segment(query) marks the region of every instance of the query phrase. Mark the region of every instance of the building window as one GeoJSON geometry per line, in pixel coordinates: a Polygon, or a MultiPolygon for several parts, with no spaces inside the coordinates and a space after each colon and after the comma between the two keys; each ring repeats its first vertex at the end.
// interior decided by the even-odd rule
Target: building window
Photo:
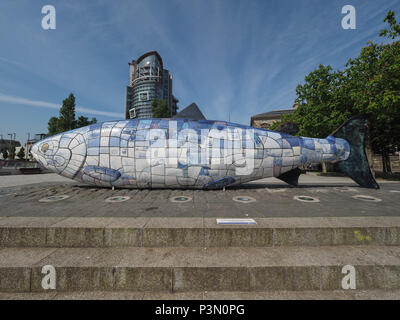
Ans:
{"type": "Polygon", "coordinates": [[[148,101],[149,99],[149,93],[147,92],[142,92],[140,93],[139,94],[139,101],[148,101]]]}
{"type": "Polygon", "coordinates": [[[135,118],[136,116],[136,112],[135,108],[133,108],[129,110],[129,114],[130,118],[135,118]]]}

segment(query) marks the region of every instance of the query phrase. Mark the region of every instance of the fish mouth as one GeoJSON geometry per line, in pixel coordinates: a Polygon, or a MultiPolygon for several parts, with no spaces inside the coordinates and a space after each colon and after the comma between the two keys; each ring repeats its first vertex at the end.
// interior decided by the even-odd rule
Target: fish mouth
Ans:
{"type": "Polygon", "coordinates": [[[60,155],[59,143],[61,135],[57,135],[40,141],[34,144],[31,149],[31,153],[34,158],[39,164],[45,168],[57,173],[61,172],[67,163],[70,156],[70,151],[68,150],[68,155],[63,152],[62,151],[60,155]]]}
{"type": "Polygon", "coordinates": [[[43,139],[42,141],[36,142],[32,147],[30,151],[31,154],[36,161],[42,166],[46,168],[47,166],[47,162],[44,157],[40,153],[40,147],[43,143],[43,139]]]}

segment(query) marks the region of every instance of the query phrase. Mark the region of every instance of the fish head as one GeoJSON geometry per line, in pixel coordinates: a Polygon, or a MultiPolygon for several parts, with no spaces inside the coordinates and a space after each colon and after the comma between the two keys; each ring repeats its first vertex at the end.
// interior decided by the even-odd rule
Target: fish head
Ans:
{"type": "Polygon", "coordinates": [[[63,133],[47,138],[36,143],[32,146],[31,151],[32,156],[45,168],[51,171],[67,177],[72,178],[77,174],[82,167],[86,157],[86,144],[84,136],[78,131],[68,131],[70,132],[63,133]]]}
{"type": "Polygon", "coordinates": [[[36,143],[32,146],[31,153],[36,160],[44,167],[54,172],[58,172],[64,168],[66,164],[70,157],[69,152],[63,152],[59,153],[59,144],[62,134],[60,134],[45,139],[40,141],[36,143]]]}

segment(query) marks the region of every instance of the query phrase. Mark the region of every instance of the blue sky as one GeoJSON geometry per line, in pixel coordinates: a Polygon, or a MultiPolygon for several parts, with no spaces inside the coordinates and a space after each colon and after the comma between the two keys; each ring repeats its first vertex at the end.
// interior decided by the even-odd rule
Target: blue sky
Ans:
{"type": "Polygon", "coordinates": [[[47,132],[47,121],[52,116],[58,116],[58,107],[71,91],[76,95],[77,116],[95,117],[100,121],[123,118],[125,90],[128,80],[128,62],[151,50],[157,50],[163,58],[165,68],[169,69],[173,76],[174,94],[179,100],[180,109],[195,101],[208,119],[228,120],[229,114],[232,122],[249,124],[251,115],[271,110],[291,108],[295,98],[295,89],[308,73],[321,64],[341,69],[350,57],[356,57],[368,40],[382,42],[377,33],[385,26],[383,20],[388,9],[394,10],[400,19],[400,0],[263,0],[259,1],[223,0],[119,0],[113,1],[1,0],[0,5],[0,132],[5,139],[8,133],[15,132],[19,141],[25,142],[28,133],[47,132]],[[342,7],[349,4],[356,8],[357,30],[345,30],[341,28],[342,7]],[[56,30],[43,30],[41,9],[46,3],[56,7],[56,30]]]}

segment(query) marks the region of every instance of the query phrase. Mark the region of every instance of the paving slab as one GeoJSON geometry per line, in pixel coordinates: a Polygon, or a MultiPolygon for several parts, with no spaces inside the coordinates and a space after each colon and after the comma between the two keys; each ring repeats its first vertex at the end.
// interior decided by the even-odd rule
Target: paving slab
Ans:
{"type": "Polygon", "coordinates": [[[13,187],[30,184],[34,184],[43,182],[47,183],[56,182],[70,183],[72,180],[61,176],[56,174],[41,174],[19,175],[15,175],[1,176],[0,183],[0,187],[13,187]]]}
{"type": "Polygon", "coordinates": [[[37,228],[45,228],[53,225],[63,220],[68,219],[65,217],[28,217],[30,218],[24,217],[2,217],[0,220],[0,226],[1,228],[8,227],[14,227],[37,228]]]}
{"type": "Polygon", "coordinates": [[[361,188],[346,177],[324,177],[308,174],[301,176],[299,186],[294,188],[274,178],[262,179],[236,187],[226,188],[226,190],[180,190],[160,189],[148,190],[100,188],[86,185],[51,174],[32,175],[24,182],[21,176],[11,176],[6,179],[1,178],[0,191],[3,195],[0,199],[0,217],[72,217],[174,217],[178,218],[189,217],[207,218],[212,217],[234,217],[238,218],[249,217],[257,218],[270,217],[360,217],[369,216],[373,217],[400,216],[400,182],[380,181],[381,189],[375,190],[361,188]],[[66,200],[43,203],[38,200],[55,195],[68,195],[66,200]],[[319,202],[311,203],[296,201],[294,196],[318,197],[319,202]],[[129,200],[117,203],[107,203],[105,199],[115,196],[129,196],[129,200]],[[255,198],[256,202],[246,203],[239,203],[232,200],[239,195],[255,198]],[[190,196],[192,200],[186,203],[173,203],[170,199],[175,196],[190,196]],[[379,202],[363,201],[352,197],[356,195],[372,196],[383,200],[379,202]]]}

